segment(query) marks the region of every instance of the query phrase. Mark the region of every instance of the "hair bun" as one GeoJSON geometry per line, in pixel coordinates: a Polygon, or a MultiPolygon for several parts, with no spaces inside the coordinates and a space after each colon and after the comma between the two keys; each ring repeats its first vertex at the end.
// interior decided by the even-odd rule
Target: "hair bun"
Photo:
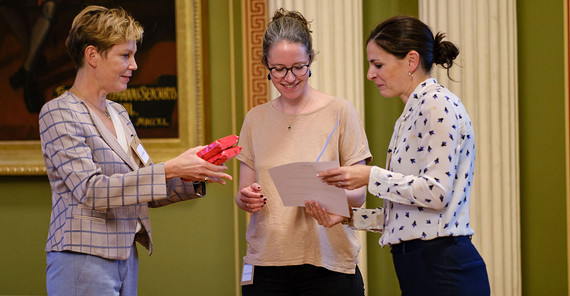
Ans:
{"type": "Polygon", "coordinates": [[[450,69],[453,64],[453,60],[458,56],[459,52],[458,48],[452,43],[448,41],[442,40],[446,37],[444,33],[438,32],[434,39],[434,63],[440,65],[446,69],[450,69]]]}
{"type": "Polygon", "coordinates": [[[273,22],[281,18],[286,18],[286,17],[294,19],[300,22],[306,30],[307,32],[312,33],[310,29],[310,23],[300,12],[296,11],[290,11],[286,10],[283,8],[278,8],[280,9],[276,10],[270,22],[273,22]]]}

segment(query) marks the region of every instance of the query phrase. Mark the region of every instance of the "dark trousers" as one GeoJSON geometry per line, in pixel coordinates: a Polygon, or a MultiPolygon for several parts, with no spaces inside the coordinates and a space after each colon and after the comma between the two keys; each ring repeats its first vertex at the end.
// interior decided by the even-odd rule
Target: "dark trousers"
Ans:
{"type": "Polygon", "coordinates": [[[265,296],[269,295],[274,296],[296,296],[300,295],[309,296],[332,296],[336,295],[341,296],[364,296],[364,290],[363,279],[357,266],[355,274],[347,274],[331,271],[325,268],[304,264],[306,265],[288,266],[255,266],[254,273],[253,284],[242,286],[242,296],[265,296]]]}
{"type": "Polygon", "coordinates": [[[419,295],[426,296],[433,295],[442,296],[451,295],[472,296],[490,295],[490,288],[485,263],[467,235],[458,237],[444,237],[426,241],[414,240],[393,245],[391,251],[401,291],[403,296],[419,295]]]}

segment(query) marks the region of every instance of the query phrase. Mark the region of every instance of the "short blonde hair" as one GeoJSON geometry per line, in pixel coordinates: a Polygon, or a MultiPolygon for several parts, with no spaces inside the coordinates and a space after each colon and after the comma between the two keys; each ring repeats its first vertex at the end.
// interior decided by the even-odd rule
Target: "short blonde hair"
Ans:
{"type": "Polygon", "coordinates": [[[65,43],[69,53],[76,65],[76,69],[82,68],[84,61],[84,52],[87,47],[92,45],[104,56],[113,46],[122,42],[134,40],[138,43],[142,42],[143,32],[143,28],[131,15],[121,8],[114,8],[110,9],[101,6],[91,5],[82,10],[74,19],[68,36],[65,43]]]}

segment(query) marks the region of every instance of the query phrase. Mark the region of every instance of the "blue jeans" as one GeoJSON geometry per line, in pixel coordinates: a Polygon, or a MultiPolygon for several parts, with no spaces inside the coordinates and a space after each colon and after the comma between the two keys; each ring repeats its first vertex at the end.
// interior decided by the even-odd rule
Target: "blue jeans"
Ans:
{"type": "Polygon", "coordinates": [[[120,295],[137,295],[138,259],[138,253],[135,245],[133,245],[129,259],[125,260],[112,260],[86,254],[66,251],[60,252],[48,252],[46,256],[47,267],[46,270],[46,283],[48,295],[79,295],[83,296],[120,295]]]}
{"type": "Polygon", "coordinates": [[[364,296],[364,287],[362,277],[357,265],[355,274],[347,274],[331,271],[326,268],[305,264],[304,265],[288,266],[254,266],[254,273],[253,284],[242,286],[242,295],[245,296],[318,296],[364,296]]]}
{"type": "Polygon", "coordinates": [[[436,296],[455,295],[465,296],[470,295],[477,296],[490,295],[490,287],[485,262],[471,242],[470,238],[465,236],[457,237],[442,237],[427,241],[415,240],[400,243],[392,246],[391,251],[401,291],[404,296],[418,295],[427,296],[432,295],[436,296]]]}

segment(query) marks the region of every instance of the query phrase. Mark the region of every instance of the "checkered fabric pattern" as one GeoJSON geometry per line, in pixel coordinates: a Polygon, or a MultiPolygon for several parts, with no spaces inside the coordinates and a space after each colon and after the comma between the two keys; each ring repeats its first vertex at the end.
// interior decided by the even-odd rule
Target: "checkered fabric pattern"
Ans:
{"type": "MultiPolygon", "coordinates": [[[[113,135],[96,115],[91,113],[85,103],[68,92],[50,101],[44,105],[39,116],[40,135],[43,155],[52,191],[52,207],[46,251],[62,251],[67,250],[99,256],[104,258],[124,260],[128,258],[131,246],[136,239],[152,253],[152,241],[148,207],[157,207],[202,196],[205,191],[205,183],[195,184],[176,178],[166,182],[163,163],[149,165],[145,167],[134,154],[128,155],[113,135]],[[137,234],[136,229],[139,220],[144,229],[137,234]]],[[[111,102],[109,107],[114,108],[132,136],[137,135],[123,105],[111,102]]]]}

